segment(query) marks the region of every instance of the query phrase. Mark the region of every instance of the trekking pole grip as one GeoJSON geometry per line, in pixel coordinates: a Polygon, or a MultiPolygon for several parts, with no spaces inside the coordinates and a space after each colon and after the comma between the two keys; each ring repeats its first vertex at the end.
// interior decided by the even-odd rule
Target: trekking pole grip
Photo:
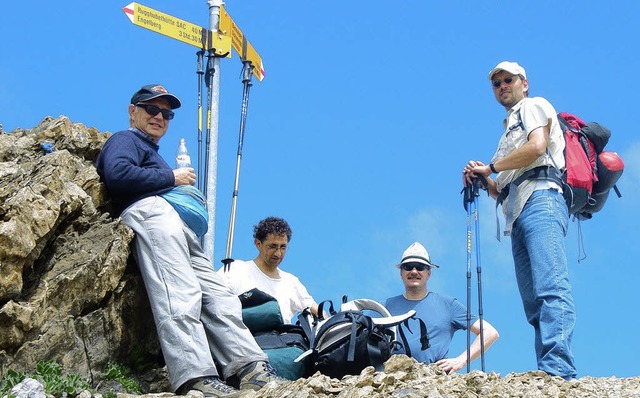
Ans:
{"type": "Polygon", "coordinates": [[[474,202],[474,198],[479,196],[479,191],[482,189],[487,189],[488,183],[485,177],[481,175],[472,178],[471,183],[466,183],[462,190],[463,196],[463,206],[466,211],[469,203],[474,202]]]}

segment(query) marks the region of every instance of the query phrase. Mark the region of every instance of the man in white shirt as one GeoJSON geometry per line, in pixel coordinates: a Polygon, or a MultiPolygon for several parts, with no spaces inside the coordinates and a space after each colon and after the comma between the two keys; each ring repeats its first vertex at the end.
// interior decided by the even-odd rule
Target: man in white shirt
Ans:
{"type": "Polygon", "coordinates": [[[275,217],[267,217],[254,226],[254,243],[259,252],[256,258],[250,261],[235,261],[230,264],[229,270],[220,269],[218,272],[222,275],[235,294],[239,295],[252,289],[256,288],[272,296],[277,300],[284,322],[290,324],[295,314],[300,312],[306,308],[310,308],[311,312],[317,316],[318,306],[305,287],[296,276],[278,268],[285,256],[292,233],[290,226],[284,219],[275,217]]]}

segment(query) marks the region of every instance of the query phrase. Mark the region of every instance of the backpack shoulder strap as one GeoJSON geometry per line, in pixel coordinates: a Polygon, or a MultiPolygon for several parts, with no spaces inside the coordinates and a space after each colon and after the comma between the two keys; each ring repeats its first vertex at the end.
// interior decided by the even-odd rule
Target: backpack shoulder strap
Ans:
{"type": "Polygon", "coordinates": [[[305,308],[299,315],[297,320],[296,325],[300,326],[309,341],[311,347],[312,346],[315,338],[315,329],[318,322],[316,317],[311,312],[309,308],[305,308]]]}
{"type": "Polygon", "coordinates": [[[318,321],[324,321],[324,315],[325,305],[329,304],[329,307],[327,311],[329,312],[329,316],[332,316],[336,314],[333,303],[331,300],[324,300],[318,304],[318,321]]]}
{"type": "Polygon", "coordinates": [[[298,317],[296,324],[301,327],[309,343],[309,349],[296,358],[294,362],[299,362],[304,359],[308,356],[314,353],[315,337],[317,329],[318,323],[318,318],[312,314],[309,308],[305,308],[298,317]]]}
{"type": "Polygon", "coordinates": [[[398,327],[399,333],[401,337],[403,346],[404,346],[406,355],[412,358],[410,346],[409,346],[407,338],[403,330],[403,325],[409,332],[413,334],[409,326],[409,319],[413,319],[419,321],[420,330],[420,334],[421,350],[423,351],[429,348],[430,346],[428,335],[428,333],[425,322],[420,318],[415,317],[415,315],[410,318],[404,320],[398,327]]]}

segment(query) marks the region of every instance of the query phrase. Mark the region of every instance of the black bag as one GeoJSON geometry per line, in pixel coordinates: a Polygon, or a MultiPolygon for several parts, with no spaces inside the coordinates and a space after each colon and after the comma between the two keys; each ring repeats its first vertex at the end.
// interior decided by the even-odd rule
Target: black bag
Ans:
{"type": "MultiPolygon", "coordinates": [[[[402,323],[407,324],[407,320],[415,317],[415,311],[411,310],[405,314],[393,317],[384,306],[372,300],[362,299],[347,302],[344,296],[340,312],[336,312],[331,301],[325,301],[319,304],[319,314],[323,314],[323,306],[328,303],[331,316],[327,319],[321,316],[310,321],[309,313],[304,313],[299,318],[299,322],[308,334],[311,348],[299,359],[310,357],[313,364],[313,372],[317,371],[334,378],[341,378],[346,375],[357,375],[368,366],[373,366],[378,371],[382,371],[384,362],[391,356],[393,350],[397,345],[401,345],[396,339],[396,327],[402,323]],[[367,314],[372,311],[382,316],[374,317],[367,314]]],[[[425,323],[421,321],[421,338],[423,350],[428,348],[428,341],[425,323]]]]}

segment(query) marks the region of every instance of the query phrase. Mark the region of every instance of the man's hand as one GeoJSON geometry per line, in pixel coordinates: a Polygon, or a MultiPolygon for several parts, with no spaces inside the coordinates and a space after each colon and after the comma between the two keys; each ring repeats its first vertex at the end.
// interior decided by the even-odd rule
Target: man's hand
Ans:
{"type": "Polygon", "coordinates": [[[463,169],[463,181],[464,185],[471,184],[473,179],[479,175],[481,175],[486,178],[490,176],[492,172],[489,165],[485,165],[482,161],[469,161],[463,169]]]}
{"type": "Polygon", "coordinates": [[[195,185],[196,179],[196,175],[193,168],[189,167],[179,168],[173,170],[175,181],[175,186],[184,185],[195,185]]]}
{"type": "Polygon", "coordinates": [[[464,187],[472,183],[474,178],[479,176],[483,176],[486,180],[488,186],[483,185],[491,197],[495,199],[498,195],[497,187],[494,180],[490,177],[492,173],[492,171],[489,165],[485,165],[482,161],[474,161],[470,160],[465,166],[462,171],[462,180],[464,187]]]}
{"type": "Polygon", "coordinates": [[[458,371],[466,365],[466,359],[454,358],[445,358],[436,362],[437,366],[449,374],[458,371]]]}

